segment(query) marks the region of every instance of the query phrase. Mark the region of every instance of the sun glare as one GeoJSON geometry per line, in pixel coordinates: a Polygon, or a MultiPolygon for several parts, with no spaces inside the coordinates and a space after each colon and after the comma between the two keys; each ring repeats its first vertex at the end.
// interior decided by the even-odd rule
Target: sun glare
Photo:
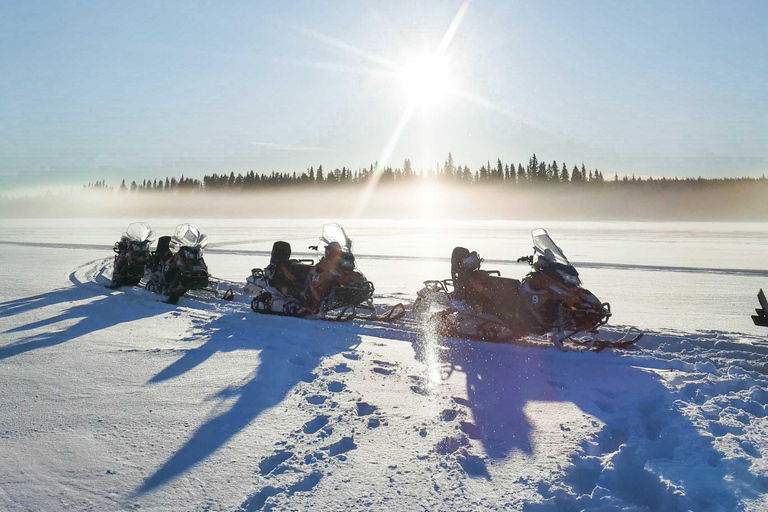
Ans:
{"type": "Polygon", "coordinates": [[[443,100],[452,87],[452,80],[447,61],[443,56],[433,53],[426,53],[412,58],[401,68],[398,77],[410,103],[417,107],[428,107],[436,104],[443,100]]]}

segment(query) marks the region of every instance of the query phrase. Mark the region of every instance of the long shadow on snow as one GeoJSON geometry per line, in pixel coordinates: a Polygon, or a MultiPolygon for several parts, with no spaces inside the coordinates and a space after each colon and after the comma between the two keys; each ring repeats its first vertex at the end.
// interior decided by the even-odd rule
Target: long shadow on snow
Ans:
{"type": "Polygon", "coordinates": [[[114,292],[95,283],[86,282],[82,282],[75,276],[76,272],[72,272],[69,278],[73,285],[68,287],[24,298],[4,302],[0,303],[0,318],[9,317],[32,310],[66,302],[72,302],[86,299],[102,295],[107,296],[114,292]]]}
{"type": "MultiPolygon", "coordinates": [[[[585,443],[564,478],[575,494],[564,497],[562,491],[549,493],[547,484],[542,494],[551,501],[542,506],[531,504],[525,510],[577,510],[599,505],[599,492],[591,504],[592,494],[596,487],[608,488],[611,494],[629,503],[652,510],[716,510],[725,503],[728,509],[737,509],[739,501],[732,488],[724,479],[729,471],[720,464],[722,456],[712,445],[712,438],[701,432],[675,408],[676,394],[661,383],[660,376],[649,368],[634,367],[649,362],[610,353],[562,353],[553,348],[522,347],[447,339],[440,343],[449,350],[442,351],[424,341],[414,344],[417,359],[425,362],[439,360],[443,366],[443,376],[457,371],[465,374],[468,400],[475,424],[462,424],[462,429],[481,442],[489,459],[505,459],[514,450],[535,455],[538,438],[524,411],[530,401],[571,402],[584,412],[605,424],[594,443],[585,443]],[[685,489],[684,497],[667,485],[665,479],[685,489]],[[605,467],[598,458],[612,455],[612,462],[605,467]]],[[[739,486],[741,497],[756,497],[749,489],[739,486]]]]}
{"type": "Polygon", "coordinates": [[[252,378],[236,388],[224,388],[217,395],[223,398],[237,397],[235,403],[226,411],[208,420],[159,468],[136,489],[137,494],[146,493],[171,481],[206,459],[257,418],[264,411],[280,403],[300,381],[310,382],[316,377],[313,372],[324,358],[343,352],[358,344],[361,331],[354,325],[330,324],[316,321],[261,315],[257,316],[244,308],[241,314],[227,314],[202,327],[202,337],[209,337],[204,344],[188,351],[180,358],[150,380],[150,384],[161,382],[178,376],[198,366],[216,353],[237,350],[260,350],[260,363],[252,378]]]}
{"type": "Polygon", "coordinates": [[[120,293],[109,290],[96,283],[79,281],[74,272],[69,276],[73,286],[34,296],[7,302],[0,304],[0,317],[9,317],[27,311],[57,304],[70,303],[96,298],[90,302],[73,306],[58,314],[21,326],[7,330],[3,334],[18,333],[53,325],[63,321],[81,319],[63,330],[54,330],[26,337],[11,344],[0,347],[0,360],[38,349],[58,345],[87,334],[120,324],[165,313],[169,307],[153,301],[130,301],[133,293],[147,294],[142,291],[126,289],[127,293],[120,293]]]}

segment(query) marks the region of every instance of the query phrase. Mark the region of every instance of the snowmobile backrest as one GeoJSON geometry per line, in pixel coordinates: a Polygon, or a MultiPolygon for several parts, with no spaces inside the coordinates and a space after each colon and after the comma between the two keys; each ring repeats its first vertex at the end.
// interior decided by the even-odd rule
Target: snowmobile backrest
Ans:
{"type": "Polygon", "coordinates": [[[455,280],[457,275],[462,271],[462,265],[465,259],[471,255],[470,251],[463,247],[455,247],[452,253],[451,260],[451,277],[455,280]]]}
{"type": "Polygon", "coordinates": [[[280,241],[276,241],[273,245],[270,262],[272,264],[283,264],[287,263],[290,258],[291,254],[291,247],[288,242],[280,241]]]}
{"type": "Polygon", "coordinates": [[[161,256],[165,254],[170,251],[170,246],[171,236],[163,236],[158,239],[157,246],[155,252],[156,254],[161,256]]]}

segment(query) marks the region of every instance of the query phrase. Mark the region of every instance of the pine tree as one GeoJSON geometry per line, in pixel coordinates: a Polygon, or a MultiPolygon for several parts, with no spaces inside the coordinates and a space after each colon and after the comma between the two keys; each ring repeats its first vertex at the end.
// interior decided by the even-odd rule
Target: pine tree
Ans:
{"type": "Polygon", "coordinates": [[[537,159],[535,152],[529,160],[528,166],[526,170],[527,172],[527,181],[534,182],[538,181],[538,159],[537,159]]]}
{"type": "Polygon", "coordinates": [[[569,174],[567,166],[565,162],[562,164],[561,181],[561,182],[565,183],[569,182],[569,174]]]}
{"type": "Polygon", "coordinates": [[[448,158],[446,162],[444,167],[445,171],[445,174],[448,179],[455,179],[455,167],[451,152],[449,152],[448,158]]]}

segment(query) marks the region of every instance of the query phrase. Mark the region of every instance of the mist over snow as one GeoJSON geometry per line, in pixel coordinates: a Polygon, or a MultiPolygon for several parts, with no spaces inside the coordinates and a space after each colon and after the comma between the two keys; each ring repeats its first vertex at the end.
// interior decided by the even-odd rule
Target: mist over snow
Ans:
{"type": "Polygon", "coordinates": [[[725,183],[708,186],[685,185],[647,188],[543,187],[508,187],[503,185],[455,186],[429,182],[398,186],[345,186],[310,188],[296,187],[249,192],[195,191],[126,193],[96,190],[13,198],[0,198],[0,218],[23,218],[183,217],[208,218],[345,218],[438,219],[531,220],[720,221],[768,221],[768,187],[760,180],[750,182],[725,183]]]}

